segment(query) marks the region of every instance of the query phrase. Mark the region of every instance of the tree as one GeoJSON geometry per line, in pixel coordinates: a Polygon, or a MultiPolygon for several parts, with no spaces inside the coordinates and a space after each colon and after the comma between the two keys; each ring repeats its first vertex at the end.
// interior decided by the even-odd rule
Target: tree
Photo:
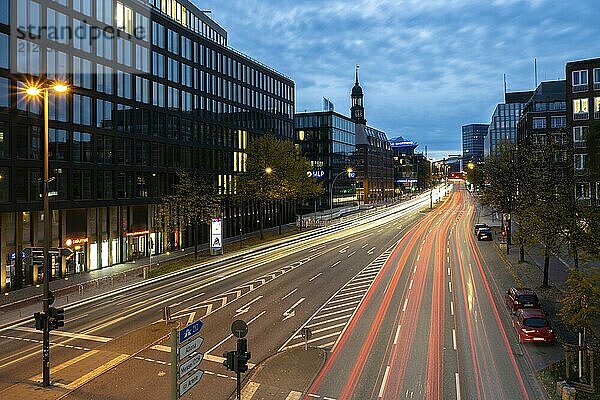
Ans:
{"type": "Polygon", "coordinates": [[[273,201],[279,201],[296,199],[317,194],[320,186],[313,178],[308,176],[307,172],[311,170],[310,163],[298,154],[298,150],[291,141],[278,139],[272,135],[263,135],[252,142],[247,148],[246,173],[237,178],[237,193],[247,199],[258,201],[260,214],[260,237],[264,239],[264,217],[265,203],[273,201]]]}
{"type": "Polygon", "coordinates": [[[584,271],[576,269],[571,269],[567,281],[567,288],[561,301],[561,306],[560,315],[567,324],[579,331],[589,328],[600,318],[600,270],[590,270],[584,271]]]}
{"type": "Polygon", "coordinates": [[[176,173],[176,181],[173,187],[173,194],[165,196],[159,206],[159,218],[166,233],[173,233],[178,228],[191,226],[195,251],[195,258],[198,254],[198,226],[202,223],[206,223],[220,212],[220,208],[221,200],[217,192],[215,185],[211,183],[207,177],[195,172],[191,173],[179,169],[176,173]]]}

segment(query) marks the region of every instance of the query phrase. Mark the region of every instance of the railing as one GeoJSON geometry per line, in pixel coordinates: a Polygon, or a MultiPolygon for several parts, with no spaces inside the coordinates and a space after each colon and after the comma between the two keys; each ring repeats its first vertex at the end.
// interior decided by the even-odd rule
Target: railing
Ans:
{"type": "Polygon", "coordinates": [[[594,90],[600,90],[600,83],[594,83],[594,90]]]}
{"type": "Polygon", "coordinates": [[[595,113],[594,111],[594,119],[600,119],[600,111],[596,111],[595,113]]]}
{"type": "Polygon", "coordinates": [[[574,148],[585,148],[586,146],[586,142],[584,141],[574,141],[573,144],[574,148]]]}
{"type": "Polygon", "coordinates": [[[586,113],[582,112],[583,113],[576,113],[573,115],[573,119],[576,120],[588,120],[589,118],[589,113],[585,112],[586,113]]]}
{"type": "Polygon", "coordinates": [[[590,87],[586,84],[584,85],[573,85],[573,92],[576,93],[583,92],[587,92],[589,88],[590,87]]]}

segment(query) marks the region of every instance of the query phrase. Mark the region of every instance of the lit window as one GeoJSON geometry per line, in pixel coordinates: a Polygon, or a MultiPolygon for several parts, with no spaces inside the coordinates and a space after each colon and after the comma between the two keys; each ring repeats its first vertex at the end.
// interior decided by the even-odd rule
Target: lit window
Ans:
{"type": "Polygon", "coordinates": [[[589,112],[588,105],[588,99],[586,98],[584,99],[577,99],[573,100],[573,108],[574,114],[586,114],[589,112]]]}
{"type": "Polygon", "coordinates": [[[532,125],[533,123],[533,129],[545,129],[546,127],[546,118],[533,118],[532,125]]]}
{"type": "Polygon", "coordinates": [[[594,102],[594,110],[596,113],[600,112],[600,97],[595,97],[594,102]]]}
{"type": "Polygon", "coordinates": [[[551,117],[551,128],[561,128],[566,127],[567,123],[566,118],[566,116],[555,116],[551,117]]]}
{"type": "Polygon", "coordinates": [[[117,28],[126,32],[130,34],[132,33],[133,12],[131,8],[123,5],[121,2],[117,2],[116,13],[116,22],[117,28]]]}

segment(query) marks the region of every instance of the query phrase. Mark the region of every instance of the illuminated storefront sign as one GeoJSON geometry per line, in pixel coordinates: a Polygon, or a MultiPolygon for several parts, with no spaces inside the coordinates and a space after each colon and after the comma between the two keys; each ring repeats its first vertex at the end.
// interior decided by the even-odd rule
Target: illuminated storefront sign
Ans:
{"type": "Polygon", "coordinates": [[[87,238],[71,238],[66,240],[65,243],[68,247],[80,245],[89,243],[89,238],[85,237],[87,238]]]}
{"type": "Polygon", "coordinates": [[[134,237],[143,236],[148,234],[151,232],[148,230],[143,230],[145,231],[127,232],[126,235],[128,237],[134,237]]]}

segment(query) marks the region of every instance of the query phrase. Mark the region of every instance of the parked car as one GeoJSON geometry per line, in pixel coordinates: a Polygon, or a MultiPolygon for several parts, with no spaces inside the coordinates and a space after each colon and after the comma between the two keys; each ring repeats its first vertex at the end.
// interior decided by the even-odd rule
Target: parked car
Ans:
{"type": "Polygon", "coordinates": [[[555,339],[555,335],[545,314],[541,309],[520,309],[514,317],[513,324],[517,332],[520,343],[529,342],[540,342],[554,344],[555,339]]]}
{"type": "Polygon", "coordinates": [[[474,231],[475,235],[477,235],[479,230],[480,229],[484,228],[488,228],[489,230],[489,226],[487,224],[481,223],[479,223],[474,225],[474,231]]]}
{"type": "Polygon", "coordinates": [[[512,287],[514,288],[509,289],[505,295],[505,301],[506,305],[512,313],[516,313],[518,310],[527,308],[528,309],[539,309],[539,300],[536,294],[532,289],[526,288],[516,288],[512,287]]]}
{"type": "Polygon", "coordinates": [[[493,240],[491,228],[480,228],[477,233],[477,237],[478,241],[486,240],[490,241],[493,240]]]}

